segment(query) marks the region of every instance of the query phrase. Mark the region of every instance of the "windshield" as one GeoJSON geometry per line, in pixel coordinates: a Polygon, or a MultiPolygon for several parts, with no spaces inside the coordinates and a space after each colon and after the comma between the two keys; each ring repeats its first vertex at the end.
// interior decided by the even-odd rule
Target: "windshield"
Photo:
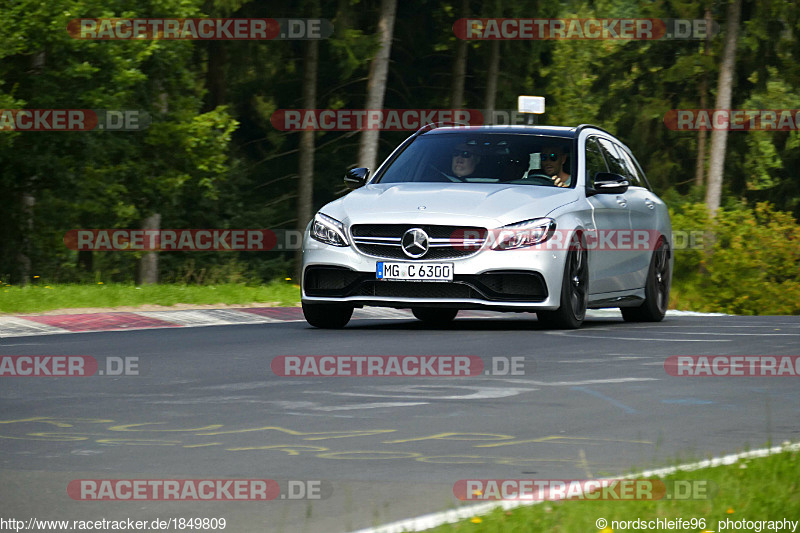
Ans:
{"type": "Polygon", "coordinates": [[[572,187],[573,163],[572,144],[568,138],[526,134],[511,134],[458,132],[454,133],[423,135],[414,140],[389,166],[378,178],[377,183],[434,182],[469,183],[498,183],[543,186],[572,187]]]}

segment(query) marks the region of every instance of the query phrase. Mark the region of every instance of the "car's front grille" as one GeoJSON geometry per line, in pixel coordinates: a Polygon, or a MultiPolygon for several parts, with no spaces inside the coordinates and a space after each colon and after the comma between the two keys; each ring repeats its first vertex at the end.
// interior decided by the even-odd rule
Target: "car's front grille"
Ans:
{"type": "MultiPolygon", "coordinates": [[[[366,254],[387,259],[413,260],[404,253],[399,245],[393,246],[386,245],[364,244],[357,244],[359,249],[366,254]]],[[[419,259],[430,260],[453,259],[470,256],[477,250],[461,250],[451,247],[446,248],[430,248],[428,252],[419,259]]]]}
{"type": "Polygon", "coordinates": [[[399,298],[455,299],[464,299],[483,298],[480,294],[468,285],[461,283],[434,282],[374,281],[360,283],[356,295],[361,296],[373,296],[399,298]]]}
{"type": "Polygon", "coordinates": [[[442,225],[382,224],[355,224],[350,229],[355,247],[361,252],[372,256],[390,259],[417,260],[435,260],[463,258],[474,254],[482,247],[487,235],[486,228],[442,225]],[[412,258],[406,255],[401,247],[403,235],[411,228],[421,228],[428,236],[429,250],[421,257],[412,258]]]}

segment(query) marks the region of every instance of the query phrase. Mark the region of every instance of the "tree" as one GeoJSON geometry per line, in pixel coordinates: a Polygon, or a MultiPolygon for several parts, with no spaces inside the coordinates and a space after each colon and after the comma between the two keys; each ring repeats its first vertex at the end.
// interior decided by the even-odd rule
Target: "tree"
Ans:
{"type": "MultiPolygon", "coordinates": [[[[456,52],[453,64],[450,97],[450,105],[452,109],[461,109],[464,104],[464,95],[467,64],[468,40],[456,38],[456,52]]],[[[465,18],[469,16],[469,0],[462,0],[460,13],[461,17],[465,18]]]]}
{"type": "MultiPolygon", "coordinates": [[[[706,148],[707,132],[705,129],[698,130],[697,157],[695,172],[695,185],[702,186],[704,182],[706,159],[706,148]]],[[[708,81],[708,73],[704,72],[702,75],[700,90],[700,108],[705,109],[707,105],[708,81]]],[[[710,32],[706,35],[703,54],[707,57],[710,51],[710,43],[711,37],[710,32]]],[[[712,19],[710,7],[706,7],[704,17],[707,27],[711,27],[712,19]]]]}
{"type": "MultiPolygon", "coordinates": [[[[382,0],[380,17],[378,24],[378,31],[380,46],[377,54],[371,64],[368,83],[366,103],[365,108],[369,110],[382,110],[385,95],[395,20],[397,0],[382,0]]],[[[360,167],[366,167],[375,170],[377,164],[379,132],[377,129],[366,129],[361,136],[358,159],[360,167]]]]}
{"type": "MultiPolygon", "coordinates": [[[[297,228],[300,233],[304,231],[313,214],[313,195],[315,144],[315,131],[309,129],[301,132],[299,152],[297,211],[297,228]]],[[[307,40],[304,64],[303,99],[303,109],[316,109],[317,76],[319,49],[319,40],[307,40]]],[[[302,249],[297,249],[295,256],[296,269],[295,277],[298,281],[301,277],[302,259],[302,249]]]]}
{"type": "MultiPolygon", "coordinates": [[[[735,70],[735,60],[738,37],[738,29],[741,10],[741,0],[731,0],[727,10],[726,21],[727,28],[724,49],[717,87],[716,109],[729,109],[732,101],[733,83],[733,78],[735,70]]],[[[727,135],[727,130],[719,129],[713,129],[711,136],[711,148],[708,177],[708,185],[706,195],[706,204],[712,216],[716,214],[721,202],[723,173],[725,160],[727,135]]]]}

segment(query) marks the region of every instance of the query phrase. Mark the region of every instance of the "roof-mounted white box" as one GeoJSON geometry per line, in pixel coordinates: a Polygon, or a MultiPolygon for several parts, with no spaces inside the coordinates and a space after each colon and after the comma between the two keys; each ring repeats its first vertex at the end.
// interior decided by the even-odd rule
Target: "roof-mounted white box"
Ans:
{"type": "Polygon", "coordinates": [[[518,97],[518,112],[522,113],[543,114],[545,111],[545,98],[538,96],[521,96],[518,97]]]}

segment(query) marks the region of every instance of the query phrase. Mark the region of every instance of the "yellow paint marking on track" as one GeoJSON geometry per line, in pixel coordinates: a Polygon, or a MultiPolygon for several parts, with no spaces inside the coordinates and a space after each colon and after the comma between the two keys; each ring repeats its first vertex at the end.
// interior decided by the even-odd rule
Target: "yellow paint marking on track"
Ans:
{"type": "MultiPolygon", "coordinates": [[[[220,424],[215,424],[202,427],[185,429],[145,429],[144,431],[159,432],[194,432],[216,430],[224,426],[220,424]]],[[[156,422],[154,423],[144,423],[132,424],[118,425],[107,428],[110,431],[125,432],[142,431],[139,429],[129,429],[132,428],[138,428],[144,426],[166,424],[163,422],[156,422]]]]}
{"type": "Polygon", "coordinates": [[[430,456],[417,458],[414,460],[421,462],[439,464],[484,464],[489,457],[485,457],[470,455],[449,455],[447,456],[430,456]],[[458,460],[453,461],[444,459],[457,458],[458,460]]]}
{"type": "Polygon", "coordinates": [[[32,423],[30,422],[50,424],[63,428],[74,427],[73,424],[68,423],[65,421],[70,421],[74,423],[110,423],[115,422],[110,419],[80,418],[64,418],[62,419],[50,417],[32,417],[30,418],[11,420],[0,420],[0,424],[32,423]]]}
{"type": "Polygon", "coordinates": [[[22,437],[0,435],[1,439],[24,440],[43,441],[52,442],[71,442],[88,440],[91,435],[81,434],[76,434],[76,435],[64,433],[60,434],[54,434],[46,432],[42,432],[38,433],[29,433],[22,437]]]}
{"type": "Polygon", "coordinates": [[[105,438],[96,440],[97,443],[104,444],[124,445],[137,446],[143,445],[164,446],[173,446],[182,444],[182,441],[155,439],[141,439],[119,438],[105,438]]]}
{"type": "Polygon", "coordinates": [[[387,441],[383,441],[384,444],[390,444],[411,442],[429,440],[462,441],[478,440],[477,441],[516,439],[516,437],[510,435],[482,433],[441,433],[430,436],[407,439],[402,439],[387,441]],[[474,437],[455,437],[460,435],[469,436],[476,436],[474,437]]]}
{"type": "Polygon", "coordinates": [[[512,466],[531,466],[540,463],[569,463],[574,465],[577,462],[573,459],[542,459],[520,458],[506,458],[498,457],[495,463],[512,466]]]}
{"type": "Polygon", "coordinates": [[[409,459],[418,457],[422,454],[411,452],[399,452],[360,450],[357,451],[341,451],[318,454],[315,456],[319,458],[338,459],[367,460],[370,459],[409,459]],[[364,454],[373,454],[379,457],[359,457],[364,454]],[[341,457],[345,455],[353,455],[356,457],[341,457]],[[394,455],[394,457],[387,457],[387,455],[394,455]]]}
{"type": "Polygon", "coordinates": [[[196,435],[205,436],[214,436],[228,434],[237,434],[262,431],[276,431],[295,436],[304,436],[304,440],[321,440],[339,438],[345,438],[383,434],[398,431],[393,429],[369,430],[336,431],[320,432],[302,432],[276,426],[263,426],[265,427],[253,428],[196,433],[196,435]]]}
{"type": "Polygon", "coordinates": [[[531,443],[539,443],[559,441],[566,441],[568,442],[556,442],[559,444],[591,444],[591,441],[613,442],[643,444],[653,444],[653,441],[618,439],[584,437],[570,437],[558,435],[553,435],[534,439],[518,440],[516,441],[477,445],[473,446],[478,448],[508,446],[531,443]],[[581,441],[574,443],[569,441],[581,441]]]}
{"type": "Polygon", "coordinates": [[[295,456],[300,455],[301,452],[321,452],[328,451],[328,448],[308,445],[288,445],[285,444],[281,445],[272,445],[247,447],[227,448],[226,451],[241,451],[264,450],[274,450],[286,452],[289,456],[295,456]],[[299,448],[306,448],[300,451],[299,448]]]}

